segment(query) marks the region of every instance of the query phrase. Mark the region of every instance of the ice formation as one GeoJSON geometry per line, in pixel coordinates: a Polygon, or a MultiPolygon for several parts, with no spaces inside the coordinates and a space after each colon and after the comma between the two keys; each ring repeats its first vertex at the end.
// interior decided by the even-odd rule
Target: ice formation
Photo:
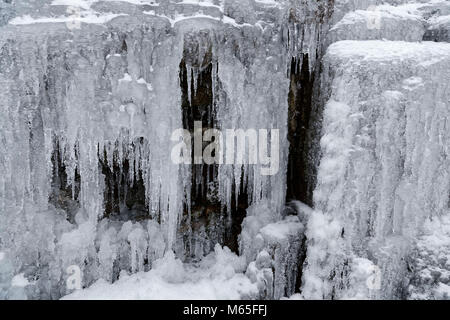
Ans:
{"type": "Polygon", "coordinates": [[[414,43],[379,41],[351,42],[343,41],[332,45],[325,57],[324,69],[322,83],[332,88],[322,90],[329,93],[324,111],[323,134],[321,140],[322,159],[320,163],[317,188],[314,195],[315,209],[323,213],[323,226],[316,226],[317,231],[311,230],[312,247],[317,256],[308,255],[309,265],[307,271],[323,273],[341,283],[337,289],[335,284],[310,282],[305,284],[305,294],[339,295],[347,286],[345,274],[351,272],[353,256],[373,259],[381,270],[383,277],[382,287],[388,290],[379,298],[391,298],[403,294],[394,290],[403,286],[394,281],[403,281],[407,263],[405,255],[426,217],[448,215],[449,175],[448,148],[449,144],[448,115],[448,79],[450,75],[450,45],[445,43],[414,43]],[[323,228],[330,228],[329,232],[323,234],[323,228]],[[366,77],[368,71],[371,75],[370,79],[366,77]]]}
{"type": "MultiPolygon", "coordinates": [[[[227,298],[277,299],[290,296],[304,298],[448,298],[448,227],[450,184],[449,144],[450,89],[449,1],[439,0],[87,0],[0,1],[0,299],[29,298],[159,298],[227,298]],[[277,175],[261,175],[261,164],[176,164],[171,160],[172,132],[184,128],[195,135],[198,120],[206,129],[279,129],[280,163],[277,175]],[[75,292],[66,283],[79,269],[83,289],[75,292]]],[[[195,157],[191,147],[188,157],[195,157]]]]}
{"type": "MultiPolygon", "coordinates": [[[[353,298],[392,299],[429,297],[446,298],[445,275],[446,256],[438,253],[429,259],[442,259],[438,262],[424,262],[422,255],[426,255],[421,236],[425,220],[439,221],[449,216],[450,174],[449,150],[450,140],[448,125],[450,113],[448,87],[450,72],[450,47],[449,43],[419,42],[404,42],[420,38],[420,27],[404,29],[406,16],[410,22],[426,18],[433,25],[441,11],[428,8],[448,8],[449,2],[437,1],[422,3],[405,3],[388,12],[395,21],[383,24],[385,5],[379,7],[381,24],[377,34],[369,30],[373,24],[360,24],[360,17],[372,13],[349,13],[331,29],[332,39],[379,40],[375,41],[341,41],[330,45],[323,60],[319,105],[323,107],[323,124],[320,143],[321,157],[314,196],[314,212],[307,224],[307,256],[303,271],[303,285],[302,294],[304,298],[353,298]],[[445,269],[434,279],[422,280],[421,275],[432,272],[435,264],[445,269]],[[390,25],[397,25],[398,34],[387,37],[392,41],[382,40],[390,25]],[[354,17],[354,36],[344,32],[349,19],[354,17]],[[423,287],[425,282],[437,293],[431,293],[423,287]],[[413,37],[396,37],[407,31],[413,37]],[[444,280],[441,284],[437,283],[441,274],[444,280]],[[422,16],[409,18],[410,14],[422,16]],[[416,279],[410,284],[410,278],[416,279]],[[412,252],[419,252],[417,257],[412,252]]],[[[445,237],[439,227],[432,231],[428,228],[428,234],[436,232],[436,237],[445,237]]]]}
{"type": "Polygon", "coordinates": [[[279,218],[285,199],[285,174],[287,163],[287,122],[289,81],[286,75],[290,57],[310,53],[313,58],[320,49],[321,21],[329,8],[326,0],[311,4],[292,1],[118,1],[32,1],[23,3],[1,4],[9,9],[1,33],[1,97],[2,102],[1,159],[2,172],[0,192],[2,220],[0,231],[1,245],[16,257],[15,270],[36,281],[31,297],[58,297],[66,293],[65,270],[72,265],[80,266],[85,287],[100,278],[114,282],[122,269],[132,273],[147,270],[167,252],[174,250],[183,259],[199,259],[213,249],[216,242],[223,242],[241,191],[245,192],[248,204],[266,201],[270,203],[274,222],[279,218]],[[205,168],[194,170],[173,163],[170,158],[170,133],[179,128],[191,129],[192,119],[219,128],[278,128],[281,136],[280,174],[262,177],[258,165],[206,167],[212,176],[205,182],[214,182],[214,196],[203,182],[205,168]],[[212,239],[203,226],[194,232],[191,223],[196,213],[194,198],[206,194],[216,205],[218,239],[212,239]],[[200,115],[183,114],[185,98],[190,109],[200,104],[198,91],[207,86],[211,93],[205,113],[200,115]]]}

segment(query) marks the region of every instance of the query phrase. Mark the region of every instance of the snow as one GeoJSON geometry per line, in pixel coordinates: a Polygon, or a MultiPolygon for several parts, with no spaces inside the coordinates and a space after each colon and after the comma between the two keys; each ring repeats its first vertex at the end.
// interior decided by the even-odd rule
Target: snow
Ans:
{"type": "Polygon", "coordinates": [[[443,16],[433,16],[429,21],[430,24],[434,27],[447,24],[450,23],[450,15],[447,15],[443,16]]]}
{"type": "Polygon", "coordinates": [[[290,217],[285,220],[270,224],[262,228],[260,231],[264,238],[271,240],[268,241],[280,241],[290,236],[298,236],[301,232],[303,228],[302,224],[299,222],[298,217],[290,217]]]}
{"type": "Polygon", "coordinates": [[[414,60],[422,64],[429,62],[436,64],[446,60],[450,57],[449,44],[445,43],[423,42],[425,43],[412,43],[400,41],[341,41],[330,46],[328,53],[331,59],[335,58],[345,60],[349,59],[351,63],[365,62],[372,61],[380,65],[383,61],[392,63],[396,61],[407,60],[414,60]],[[351,59],[357,60],[352,61],[351,59]]]}
{"type": "Polygon", "coordinates": [[[256,0],[254,1],[260,4],[271,6],[277,6],[278,4],[279,3],[275,0],[256,0]]]}
{"type": "Polygon", "coordinates": [[[222,6],[220,5],[216,5],[213,0],[183,0],[178,4],[187,5],[197,5],[203,7],[214,7],[219,9],[222,10],[222,6]]]}
{"type": "Polygon", "coordinates": [[[420,41],[424,40],[441,42],[448,41],[448,16],[450,13],[450,3],[447,1],[437,0],[409,1],[411,0],[387,1],[365,0],[346,0],[337,2],[333,16],[333,26],[328,36],[328,44],[342,40],[380,40],[382,39],[404,41],[420,41]]]}
{"type": "Polygon", "coordinates": [[[416,20],[421,21],[422,17],[415,7],[413,11],[409,6],[401,6],[397,7],[386,5],[382,5],[376,7],[371,10],[359,10],[353,11],[345,15],[330,31],[336,28],[342,24],[355,24],[359,20],[366,22],[371,18],[392,18],[400,20],[416,20]]]}
{"type": "Polygon", "coordinates": [[[117,81],[121,82],[123,81],[127,82],[131,82],[132,80],[131,76],[127,73],[125,73],[123,77],[124,78],[122,78],[117,81]]]}
{"type": "Polygon", "coordinates": [[[175,27],[176,24],[180,22],[192,19],[206,19],[214,21],[220,21],[220,19],[219,18],[203,14],[188,15],[178,14],[173,18],[170,17],[165,15],[156,14],[155,11],[144,11],[144,14],[146,14],[166,19],[169,21],[172,27],[175,27]]]}
{"type": "Polygon", "coordinates": [[[67,300],[78,299],[92,299],[96,300],[111,299],[140,299],[144,300],[153,299],[161,300],[166,299],[182,300],[213,299],[218,299],[222,300],[248,298],[257,294],[256,285],[250,283],[249,279],[242,273],[244,265],[240,259],[226,248],[222,248],[217,244],[214,252],[203,260],[198,266],[183,265],[181,261],[175,258],[173,253],[169,252],[161,259],[155,261],[154,268],[148,272],[142,272],[131,275],[122,274],[119,280],[114,283],[110,284],[103,280],[99,280],[87,289],[77,291],[62,298],[67,300]]]}
{"type": "Polygon", "coordinates": [[[158,5],[157,1],[153,0],[52,0],[54,1],[50,4],[54,6],[57,5],[62,5],[79,7],[84,9],[88,9],[96,2],[104,1],[106,2],[110,1],[117,2],[124,2],[138,5],[143,4],[147,4],[158,5]]]}
{"type": "Polygon", "coordinates": [[[331,43],[341,40],[371,40],[380,39],[411,41],[421,41],[425,32],[425,20],[421,15],[416,8],[406,5],[396,7],[387,5],[381,5],[368,10],[357,10],[348,13],[330,29],[329,40],[331,43]]]}
{"type": "Polygon", "coordinates": [[[148,91],[153,91],[153,85],[152,87],[151,83],[146,82],[145,79],[141,78],[140,77],[137,81],[138,84],[142,84],[146,85],[148,91]]]}
{"type": "Polygon", "coordinates": [[[53,5],[62,5],[78,7],[85,9],[89,9],[91,5],[94,1],[92,0],[52,0],[54,1],[50,4],[53,5]]]}
{"type": "Polygon", "coordinates": [[[11,285],[14,287],[26,287],[26,286],[30,285],[30,283],[26,277],[25,279],[24,272],[13,277],[12,282],[11,280],[11,285]]]}
{"type": "Polygon", "coordinates": [[[253,26],[250,24],[246,23],[240,24],[236,22],[236,20],[228,16],[224,16],[223,18],[223,22],[227,24],[229,24],[235,27],[249,26],[253,26]]]}
{"type": "Polygon", "coordinates": [[[13,25],[23,25],[39,23],[49,23],[76,22],[92,24],[103,24],[108,22],[115,18],[120,16],[124,16],[124,14],[104,14],[100,15],[94,14],[89,14],[81,16],[67,16],[51,18],[33,18],[29,15],[13,18],[9,23],[13,25]]]}

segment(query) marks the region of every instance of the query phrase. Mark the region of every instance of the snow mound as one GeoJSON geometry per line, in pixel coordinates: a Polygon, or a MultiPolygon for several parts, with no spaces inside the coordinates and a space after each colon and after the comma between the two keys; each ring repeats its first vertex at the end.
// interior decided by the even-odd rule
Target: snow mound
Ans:
{"type": "Polygon", "coordinates": [[[111,299],[116,300],[129,299],[146,300],[153,299],[157,300],[168,299],[182,300],[201,299],[219,299],[223,300],[249,298],[256,296],[257,292],[256,286],[242,273],[245,267],[245,262],[234,254],[227,248],[223,248],[217,245],[214,252],[209,255],[198,265],[183,264],[180,260],[175,258],[173,252],[169,252],[162,258],[154,262],[154,268],[148,272],[142,272],[131,275],[122,273],[118,281],[112,284],[100,279],[88,288],[76,291],[64,297],[65,300],[75,300],[79,299],[96,300],[111,299]]]}

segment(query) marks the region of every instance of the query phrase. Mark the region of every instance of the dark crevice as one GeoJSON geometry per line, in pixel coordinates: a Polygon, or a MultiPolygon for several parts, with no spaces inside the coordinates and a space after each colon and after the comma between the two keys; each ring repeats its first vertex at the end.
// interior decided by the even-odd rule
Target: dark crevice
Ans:
{"type": "Polygon", "coordinates": [[[310,166],[308,154],[309,136],[311,118],[311,114],[313,106],[313,95],[314,73],[309,70],[309,59],[308,54],[304,54],[301,59],[293,57],[291,62],[290,87],[288,101],[289,108],[288,113],[288,140],[290,144],[288,165],[287,182],[287,201],[298,200],[312,207],[312,196],[313,188],[311,174],[309,170],[310,166]]]}
{"type": "Polygon", "coordinates": [[[242,229],[242,222],[246,216],[249,200],[247,189],[243,181],[241,181],[239,193],[236,200],[236,188],[234,183],[233,185],[232,192],[231,209],[230,213],[231,217],[227,230],[224,244],[234,252],[239,254],[239,245],[238,238],[241,233],[242,229]]]}
{"type": "Polygon", "coordinates": [[[306,252],[305,248],[307,247],[306,244],[306,236],[302,236],[302,242],[298,258],[298,262],[296,266],[297,268],[297,275],[295,285],[295,292],[300,292],[300,289],[302,286],[303,266],[306,259],[306,252]]]}
{"type": "MultiPolygon", "coordinates": [[[[241,188],[237,203],[234,195],[230,214],[231,218],[226,216],[224,208],[218,197],[218,165],[194,164],[190,165],[191,175],[191,212],[185,212],[181,226],[181,232],[187,257],[194,256],[194,248],[191,248],[192,238],[203,237],[208,243],[204,253],[211,251],[216,243],[228,246],[234,252],[238,253],[238,237],[241,231],[241,225],[246,213],[248,196],[244,187],[241,188]],[[207,233],[201,235],[198,233],[207,233]]],[[[183,128],[187,130],[193,135],[195,121],[202,121],[203,131],[213,128],[218,129],[216,105],[212,91],[219,91],[220,85],[219,79],[213,79],[213,68],[218,68],[217,62],[213,61],[211,47],[207,49],[202,60],[198,59],[201,44],[184,49],[184,57],[180,63],[180,82],[182,97],[182,110],[183,128]],[[197,77],[193,76],[196,69],[197,77]],[[214,82],[218,88],[213,88],[214,82]]],[[[207,34],[202,34],[204,43],[208,42],[207,34]]],[[[210,142],[203,142],[204,149],[210,142]]],[[[194,142],[192,138],[192,151],[194,142]]],[[[194,158],[192,154],[192,163],[194,158]]]]}
{"type": "MultiPolygon", "coordinates": [[[[293,58],[291,62],[290,75],[290,87],[288,101],[289,108],[288,113],[288,140],[290,144],[288,161],[287,182],[287,190],[286,199],[288,204],[294,199],[302,202],[314,209],[313,194],[317,181],[317,172],[319,164],[320,154],[320,140],[322,128],[323,104],[323,97],[321,97],[320,78],[322,72],[320,62],[314,68],[310,69],[309,63],[310,57],[306,54],[297,58],[293,58]]],[[[304,234],[296,266],[297,270],[297,276],[295,286],[295,292],[301,292],[303,271],[307,255],[307,247],[306,243],[308,240],[304,234]]],[[[316,61],[320,61],[320,52],[316,54],[316,61]]],[[[301,222],[307,223],[307,220],[301,222]]]]}
{"type": "MultiPolygon", "coordinates": [[[[126,158],[120,164],[116,155],[113,158],[112,169],[104,160],[100,160],[100,164],[102,172],[105,177],[104,202],[104,217],[125,221],[137,221],[149,219],[148,208],[146,205],[145,196],[146,192],[141,170],[135,170],[134,177],[130,176],[130,160],[126,158]]],[[[106,150],[103,158],[107,159],[106,150]]]]}
{"type": "Polygon", "coordinates": [[[73,186],[68,184],[68,177],[66,168],[62,156],[59,143],[55,141],[54,151],[51,158],[53,170],[52,185],[51,192],[49,198],[49,202],[57,208],[64,210],[67,214],[66,219],[71,223],[75,223],[75,215],[79,207],[80,177],[78,170],[75,170],[75,185],[73,186]]]}
{"type": "MultiPolygon", "coordinates": [[[[213,249],[213,242],[223,242],[223,235],[219,227],[223,222],[221,215],[221,207],[216,195],[218,167],[217,165],[193,164],[188,167],[191,172],[191,187],[190,212],[187,211],[187,205],[183,217],[180,232],[182,236],[187,259],[193,258],[200,253],[195,249],[194,239],[204,239],[204,244],[204,255],[213,249]]],[[[213,63],[207,55],[204,60],[199,62],[188,58],[196,55],[185,51],[184,57],[180,63],[180,82],[182,97],[182,118],[183,128],[189,131],[193,137],[195,121],[201,121],[203,130],[216,127],[216,119],[214,110],[212,80],[212,73],[213,63]],[[197,82],[194,86],[194,71],[186,66],[196,66],[198,71],[197,82]],[[189,79],[191,79],[191,83],[188,83],[189,79]],[[197,90],[193,89],[195,86],[197,90]]],[[[194,163],[194,154],[192,153],[191,161],[194,163]]],[[[194,138],[192,139],[191,151],[193,149],[194,138]]]]}

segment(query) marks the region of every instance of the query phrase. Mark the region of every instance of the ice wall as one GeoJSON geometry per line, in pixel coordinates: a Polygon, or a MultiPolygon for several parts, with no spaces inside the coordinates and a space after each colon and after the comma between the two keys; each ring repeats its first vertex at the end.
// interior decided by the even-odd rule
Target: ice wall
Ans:
{"type": "Polygon", "coordinates": [[[321,116],[320,150],[315,152],[320,158],[314,200],[314,212],[306,222],[307,254],[304,266],[301,291],[304,298],[334,299],[351,298],[390,298],[445,297],[445,259],[430,256],[424,248],[424,239],[441,238],[445,242],[445,232],[423,228],[425,221],[444,221],[449,213],[449,175],[447,122],[449,116],[448,93],[448,45],[420,41],[425,40],[444,41],[442,24],[436,24],[448,15],[449,1],[337,1],[326,46],[330,45],[323,60],[318,99],[314,103],[321,116]]]}
{"type": "Polygon", "coordinates": [[[154,260],[162,257],[165,251],[173,249],[182,254],[186,243],[177,236],[180,228],[192,228],[189,224],[191,190],[196,181],[189,169],[170,160],[171,133],[176,129],[183,128],[182,95],[180,84],[180,61],[185,60],[189,94],[196,91],[204,60],[211,64],[215,126],[220,129],[280,129],[280,168],[275,176],[263,176],[258,165],[219,166],[217,174],[217,190],[224,222],[216,226],[219,230],[226,227],[232,196],[238,195],[244,183],[249,204],[267,201],[272,205],[273,221],[278,220],[285,200],[287,153],[287,96],[289,88],[288,72],[291,58],[310,53],[309,64],[313,66],[320,51],[320,40],[326,27],[324,22],[330,13],[331,1],[116,1],[56,1],[2,2],[0,43],[0,103],[1,107],[0,132],[0,248],[11,253],[15,274],[22,273],[34,283],[26,288],[30,297],[55,298],[66,293],[67,268],[75,265],[81,269],[84,287],[100,278],[113,282],[122,270],[133,272],[148,270],[154,260]]]}
{"type": "Polygon", "coordinates": [[[271,208],[264,204],[260,204],[249,207],[247,216],[244,220],[242,232],[240,236],[241,246],[241,254],[249,261],[246,274],[251,281],[256,284],[259,290],[259,299],[278,299],[291,296],[298,291],[301,284],[301,276],[302,266],[305,256],[304,234],[305,228],[304,224],[312,211],[309,207],[299,202],[294,202],[290,211],[282,220],[276,221],[271,216],[271,208]]]}
{"type": "Polygon", "coordinates": [[[99,161],[103,161],[107,167],[120,166],[125,158],[131,163],[128,184],[132,185],[139,170],[146,188],[146,200],[149,218],[159,218],[168,248],[173,243],[183,195],[178,169],[170,160],[170,153],[165,152],[172,131],[181,126],[181,116],[179,112],[179,88],[177,80],[178,64],[181,57],[180,38],[168,37],[165,23],[153,24],[153,32],[140,20],[140,27],[132,27],[130,21],[119,20],[107,33],[105,27],[95,26],[69,32],[64,24],[41,25],[35,24],[21,26],[19,33],[14,26],[2,33],[2,120],[2,167],[2,218],[6,223],[2,223],[2,246],[17,252],[18,260],[27,265],[40,264],[38,257],[42,256],[49,260],[62,259],[63,268],[72,264],[81,265],[95,253],[94,241],[97,223],[104,215],[103,189],[105,181],[99,161]],[[48,202],[56,169],[50,159],[58,147],[60,164],[65,168],[66,182],[72,189],[72,199],[79,203],[73,226],[65,222],[67,213],[58,209],[60,197],[53,203],[48,202]],[[162,57],[154,60],[153,55],[162,57]],[[78,229],[65,233],[74,227],[78,229]],[[44,254],[40,250],[50,250],[44,254]]]}
{"type": "Polygon", "coordinates": [[[450,184],[448,155],[449,137],[447,125],[450,112],[448,103],[449,53],[450,45],[442,43],[415,43],[380,41],[342,41],[332,45],[325,56],[322,78],[322,90],[325,104],[322,136],[321,141],[322,157],[319,169],[318,183],[314,196],[315,208],[318,212],[309,223],[307,234],[309,241],[304,290],[305,297],[316,298],[347,298],[351,297],[400,298],[405,296],[403,279],[408,279],[406,259],[416,237],[420,232],[424,219],[431,216],[441,216],[449,213],[448,202],[450,184]],[[372,269],[380,272],[382,290],[372,290],[364,285],[361,293],[351,276],[361,262],[360,258],[366,259],[377,265],[372,269]]]}

